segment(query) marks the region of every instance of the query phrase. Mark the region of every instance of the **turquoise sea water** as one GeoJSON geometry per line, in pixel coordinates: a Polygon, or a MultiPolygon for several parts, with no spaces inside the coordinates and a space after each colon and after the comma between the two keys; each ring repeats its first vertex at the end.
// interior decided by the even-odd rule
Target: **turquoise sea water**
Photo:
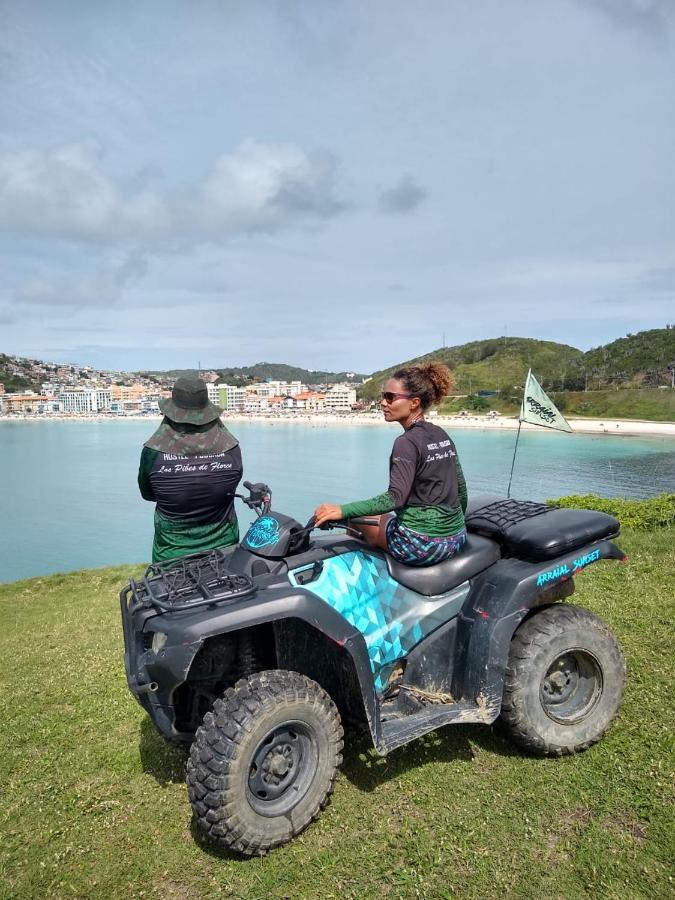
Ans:
{"type": "MultiPolygon", "coordinates": [[[[141,500],[136,483],[140,447],[156,426],[155,421],[80,421],[0,422],[0,582],[64,571],[148,560],[151,554],[153,504],[141,500]]],[[[320,501],[342,502],[369,497],[386,489],[389,452],[398,426],[313,427],[309,425],[248,422],[232,425],[242,447],[246,480],[267,482],[274,491],[274,508],[304,521],[320,501]]],[[[565,434],[544,430],[522,433],[511,495],[531,499],[544,499],[565,494],[593,492],[608,496],[644,497],[675,490],[675,440],[671,438],[637,438],[565,434]]],[[[506,491],[516,432],[457,430],[453,435],[471,491],[506,491]]],[[[250,522],[250,513],[240,506],[240,523],[250,522]]]]}

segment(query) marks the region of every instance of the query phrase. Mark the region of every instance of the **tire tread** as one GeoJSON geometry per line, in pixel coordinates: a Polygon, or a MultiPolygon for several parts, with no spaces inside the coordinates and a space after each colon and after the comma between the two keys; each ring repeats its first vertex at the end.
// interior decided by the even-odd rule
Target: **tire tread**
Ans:
{"type": "Polygon", "coordinates": [[[338,712],[329,695],[315,682],[300,673],[284,670],[268,670],[239,680],[214,703],[213,711],[206,714],[191,748],[187,766],[188,794],[198,825],[215,844],[246,856],[263,854],[294,837],[317,818],[327,805],[334,790],[338,769],[342,761],[343,731],[338,712]],[[237,815],[236,800],[227,796],[231,766],[237,759],[243,743],[259,715],[280,705],[293,705],[304,700],[320,713],[330,734],[335,753],[329,785],[324,795],[318,798],[307,819],[297,829],[289,823],[289,834],[284,840],[267,839],[252,831],[237,815]]]}

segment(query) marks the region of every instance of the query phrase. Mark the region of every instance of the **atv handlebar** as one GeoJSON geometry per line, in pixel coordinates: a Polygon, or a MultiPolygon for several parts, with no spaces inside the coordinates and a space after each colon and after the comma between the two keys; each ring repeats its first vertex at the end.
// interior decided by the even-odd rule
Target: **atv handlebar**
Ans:
{"type": "Polygon", "coordinates": [[[253,484],[248,481],[244,481],[243,485],[249,492],[249,497],[236,493],[234,496],[240,499],[250,508],[256,511],[258,518],[268,513],[271,507],[272,492],[269,486],[263,483],[257,483],[253,484]]]}

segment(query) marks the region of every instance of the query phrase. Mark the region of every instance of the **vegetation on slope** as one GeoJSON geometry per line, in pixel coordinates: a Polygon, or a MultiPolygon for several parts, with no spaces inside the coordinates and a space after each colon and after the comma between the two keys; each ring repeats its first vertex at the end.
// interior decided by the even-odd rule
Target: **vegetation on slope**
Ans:
{"type": "Polygon", "coordinates": [[[539,381],[561,409],[569,415],[616,418],[634,418],[661,421],[675,421],[675,392],[667,390],[673,377],[670,366],[675,366],[675,327],[668,327],[631,335],[585,353],[567,345],[522,338],[499,338],[440,349],[373,374],[372,379],[359,389],[359,397],[367,401],[377,400],[384,381],[401,367],[435,359],[445,362],[454,374],[455,382],[451,397],[442,406],[442,412],[451,413],[464,409],[486,412],[493,408],[510,415],[519,410],[527,370],[531,368],[539,381]],[[478,396],[482,392],[491,392],[491,396],[478,396]]]}
{"type": "MultiPolygon", "coordinates": [[[[218,372],[224,382],[247,384],[257,381],[273,380],[286,381],[298,380],[304,383],[316,384],[332,382],[360,381],[365,376],[357,373],[316,371],[279,363],[260,362],[251,366],[239,367],[218,367],[213,370],[218,372]]],[[[152,376],[161,375],[176,378],[185,375],[197,375],[200,371],[196,369],[179,369],[159,372],[155,371],[138,373],[143,375],[152,376]]]]}
{"type": "Polygon", "coordinates": [[[663,527],[675,527],[675,494],[664,493],[648,499],[636,500],[627,500],[621,497],[607,498],[592,494],[582,495],[571,495],[548,502],[565,508],[598,510],[612,515],[622,523],[622,527],[643,530],[650,530],[663,527]]]}
{"type": "MultiPolygon", "coordinates": [[[[548,392],[551,398],[558,408],[566,417],[624,419],[675,422],[675,391],[668,389],[640,388],[632,390],[608,390],[581,392],[548,392]]],[[[448,397],[439,408],[440,413],[452,415],[464,409],[470,412],[486,413],[493,409],[505,415],[518,416],[522,397],[522,388],[493,396],[481,397],[474,395],[467,397],[448,397]]]]}
{"type": "Polygon", "coordinates": [[[675,366],[675,327],[648,330],[626,336],[608,344],[591,350],[584,354],[584,368],[602,381],[618,384],[637,383],[645,383],[654,385],[671,383],[668,366],[675,366]]]}
{"type": "Polygon", "coordinates": [[[399,368],[432,360],[441,360],[452,370],[455,378],[454,392],[460,394],[471,394],[483,390],[510,392],[516,389],[521,391],[529,368],[533,369],[545,389],[555,389],[564,385],[567,374],[583,356],[582,351],[567,345],[525,338],[503,337],[443,348],[374,373],[371,380],[360,389],[359,395],[368,400],[377,399],[383,382],[399,368]]]}
{"type": "Polygon", "coordinates": [[[630,555],[630,565],[594,564],[579,579],[574,602],[593,610],[606,620],[622,644],[628,661],[628,688],[622,715],[602,741],[585,754],[559,760],[525,757],[494,728],[455,725],[421,739],[381,759],[359,737],[348,735],[344,764],[331,805],[299,839],[265,858],[242,861],[204,845],[192,822],[184,782],[184,754],[165,744],[127,691],[123,668],[118,589],[139,568],[125,567],[55,576],[0,586],[0,675],[3,685],[0,701],[4,737],[0,768],[0,896],[11,897],[199,898],[204,896],[341,898],[420,897],[512,898],[523,897],[671,897],[673,802],[669,725],[674,714],[670,664],[672,644],[672,572],[675,567],[675,528],[661,528],[650,532],[628,531],[618,542],[630,555]]]}
{"type": "Polygon", "coordinates": [[[24,369],[22,365],[14,362],[11,358],[4,354],[0,354],[0,382],[5,386],[5,391],[9,393],[20,392],[26,390],[31,390],[35,391],[39,390],[39,385],[30,377],[28,373],[24,375],[14,374],[11,368],[24,369]]]}

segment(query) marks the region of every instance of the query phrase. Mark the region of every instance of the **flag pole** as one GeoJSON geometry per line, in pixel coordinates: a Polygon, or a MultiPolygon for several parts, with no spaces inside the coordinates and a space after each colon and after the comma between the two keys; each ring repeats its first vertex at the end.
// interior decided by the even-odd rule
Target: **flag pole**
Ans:
{"type": "Polygon", "coordinates": [[[510,498],[510,493],[518,445],[523,420],[524,410],[524,400],[531,374],[531,367],[528,371],[523,390],[523,399],[521,402],[521,408],[519,416],[519,425],[514,450],[507,493],[507,498],[510,498]]]}
{"type": "Polygon", "coordinates": [[[510,498],[510,493],[513,474],[516,456],[519,438],[522,424],[522,420],[519,418],[519,424],[515,446],[514,451],[512,462],[508,487],[507,492],[507,498],[510,498]]]}

